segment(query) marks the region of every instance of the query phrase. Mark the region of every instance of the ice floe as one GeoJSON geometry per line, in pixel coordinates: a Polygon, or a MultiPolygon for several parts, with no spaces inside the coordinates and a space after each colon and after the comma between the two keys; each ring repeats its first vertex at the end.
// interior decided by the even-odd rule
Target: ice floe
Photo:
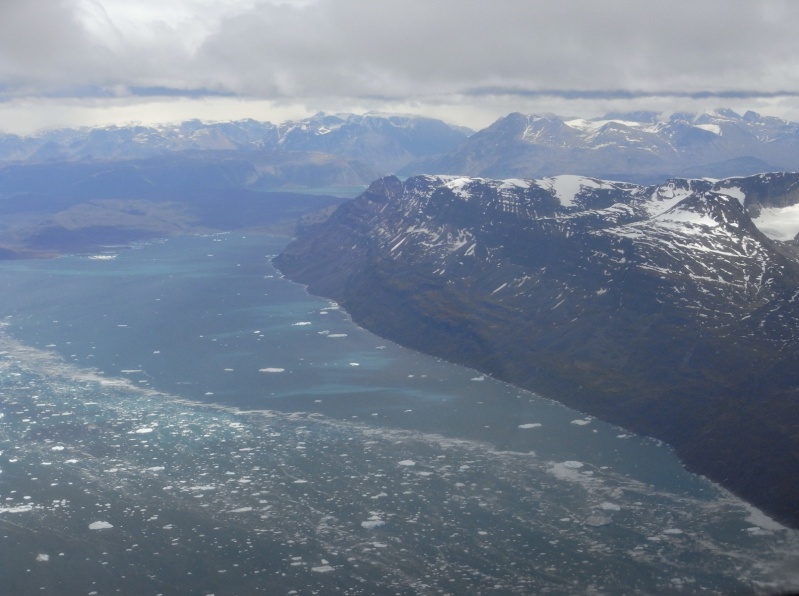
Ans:
{"type": "Polygon", "coordinates": [[[112,524],[106,521],[97,521],[89,524],[89,530],[96,530],[109,529],[114,527],[112,524]]]}

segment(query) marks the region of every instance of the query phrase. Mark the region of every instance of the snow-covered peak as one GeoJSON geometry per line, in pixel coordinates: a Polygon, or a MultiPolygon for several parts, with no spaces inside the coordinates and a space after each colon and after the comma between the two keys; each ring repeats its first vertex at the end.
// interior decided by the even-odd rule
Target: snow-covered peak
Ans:
{"type": "Polygon", "coordinates": [[[452,191],[457,196],[466,200],[470,199],[470,194],[469,187],[474,184],[477,180],[467,177],[439,177],[444,182],[444,186],[452,191]]]}
{"type": "Polygon", "coordinates": [[[737,121],[743,120],[741,116],[733,110],[725,108],[716,108],[718,109],[707,110],[697,115],[695,120],[698,124],[706,121],[708,120],[737,121]]]}
{"type": "MultiPolygon", "coordinates": [[[[642,161],[681,158],[688,160],[683,167],[690,168],[696,166],[696,156],[707,149],[717,161],[720,153],[731,153],[731,157],[754,156],[762,160],[761,153],[771,159],[769,148],[759,146],[777,141],[789,143],[799,130],[797,124],[748,112],[743,116],[726,108],[696,113],[674,113],[669,115],[652,112],[613,113],[594,118],[572,117],[564,118],[549,114],[529,114],[513,113],[495,123],[489,130],[504,134],[520,135],[526,143],[557,149],[603,149],[604,156],[610,148],[643,152],[642,161]],[[725,136],[729,144],[722,147],[709,143],[705,150],[702,145],[714,139],[711,135],[718,137],[725,136]],[[745,145],[739,149],[732,148],[740,145],[745,145]]],[[[591,161],[585,157],[580,158],[582,162],[591,161]]]]}
{"type": "Polygon", "coordinates": [[[424,176],[432,182],[438,181],[443,186],[451,190],[457,196],[464,200],[471,200],[473,192],[480,192],[485,189],[489,189],[506,198],[512,196],[516,193],[535,187],[542,188],[541,181],[530,179],[510,179],[498,180],[470,177],[438,175],[440,176],[424,176]]]}
{"type": "Polygon", "coordinates": [[[593,120],[579,119],[572,119],[564,122],[567,126],[588,133],[596,132],[610,124],[620,125],[629,128],[633,128],[648,131],[656,131],[657,124],[639,122],[635,121],[615,119],[597,119],[593,120]]]}

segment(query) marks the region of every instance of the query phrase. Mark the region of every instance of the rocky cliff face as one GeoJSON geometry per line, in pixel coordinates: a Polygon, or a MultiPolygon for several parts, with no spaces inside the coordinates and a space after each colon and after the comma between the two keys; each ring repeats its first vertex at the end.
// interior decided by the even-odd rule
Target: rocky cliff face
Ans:
{"type": "Polygon", "coordinates": [[[336,299],[365,327],[408,346],[462,363],[621,425],[670,442],[690,468],[706,474],[790,524],[799,526],[799,367],[799,264],[788,241],[799,231],[796,187],[799,175],[777,174],[718,181],[677,179],[649,187],[574,176],[529,180],[491,180],[446,176],[418,176],[402,182],[393,176],[376,181],[362,196],[341,206],[325,223],[310,228],[275,260],[289,278],[308,284],[310,291],[336,299]]]}

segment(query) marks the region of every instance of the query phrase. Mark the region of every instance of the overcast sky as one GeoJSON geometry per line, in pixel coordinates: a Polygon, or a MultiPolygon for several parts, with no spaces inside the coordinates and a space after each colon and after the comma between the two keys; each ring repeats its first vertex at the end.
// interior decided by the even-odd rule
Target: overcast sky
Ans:
{"type": "Polygon", "coordinates": [[[275,123],[321,111],[360,113],[373,110],[425,114],[478,129],[513,111],[592,117],[611,111],[644,109],[667,113],[729,107],[799,120],[799,2],[788,0],[358,0],[0,0],[0,130],[25,133],[46,127],[182,121],[191,118],[220,121],[250,117],[275,123]]]}

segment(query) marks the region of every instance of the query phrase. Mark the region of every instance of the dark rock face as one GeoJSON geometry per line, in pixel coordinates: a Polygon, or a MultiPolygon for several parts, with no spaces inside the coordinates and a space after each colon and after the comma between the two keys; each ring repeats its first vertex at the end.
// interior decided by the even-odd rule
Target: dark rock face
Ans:
{"type": "Polygon", "coordinates": [[[799,263],[784,243],[769,238],[759,228],[780,223],[779,234],[794,234],[784,223],[797,203],[795,189],[799,175],[781,174],[718,181],[676,179],[651,187],[572,176],[533,180],[490,180],[436,176],[379,179],[360,197],[343,205],[324,223],[311,227],[276,259],[277,266],[290,278],[309,285],[310,291],[338,300],[360,325],[410,347],[462,363],[626,427],[670,442],[689,467],[718,481],[792,526],[799,527],[799,338],[799,263]]]}

